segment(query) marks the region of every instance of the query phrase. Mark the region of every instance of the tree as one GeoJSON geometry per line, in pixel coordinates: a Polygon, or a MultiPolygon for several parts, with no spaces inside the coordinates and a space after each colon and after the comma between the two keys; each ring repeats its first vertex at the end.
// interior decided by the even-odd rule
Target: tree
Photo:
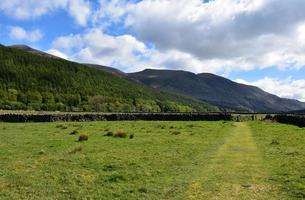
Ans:
{"type": "Polygon", "coordinates": [[[106,102],[106,98],[100,95],[96,95],[98,96],[94,96],[89,99],[89,103],[90,105],[94,110],[95,111],[99,112],[106,111],[107,107],[106,109],[107,105],[106,102]]]}
{"type": "Polygon", "coordinates": [[[69,94],[67,95],[66,96],[66,101],[67,105],[73,107],[71,106],[76,107],[81,103],[81,98],[79,94],[69,94]]]}
{"type": "Polygon", "coordinates": [[[55,99],[53,94],[50,92],[43,92],[42,95],[42,103],[49,104],[53,104],[55,103],[55,99]]]}
{"type": "Polygon", "coordinates": [[[23,102],[21,103],[27,104],[27,95],[23,93],[20,93],[19,91],[18,96],[18,102],[23,102]]]}
{"type": "MultiPolygon", "coordinates": [[[[27,95],[27,100],[28,104],[33,103],[37,104],[41,104],[42,102],[42,98],[41,94],[37,91],[30,91],[32,92],[28,92],[27,95]]],[[[35,107],[38,107],[36,104],[35,107]]]]}
{"type": "Polygon", "coordinates": [[[0,90],[0,100],[4,101],[8,100],[8,96],[6,91],[1,89],[0,90]]]}
{"type": "Polygon", "coordinates": [[[8,100],[11,101],[16,102],[17,100],[18,95],[18,91],[15,89],[8,89],[7,96],[8,94],[8,100]]]}

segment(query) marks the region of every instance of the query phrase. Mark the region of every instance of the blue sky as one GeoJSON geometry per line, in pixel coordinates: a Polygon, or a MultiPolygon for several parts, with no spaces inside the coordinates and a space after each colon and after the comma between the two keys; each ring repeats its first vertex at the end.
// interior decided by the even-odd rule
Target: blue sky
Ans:
{"type": "Polygon", "coordinates": [[[212,1],[192,0],[161,0],[157,1],[149,0],[140,1],[114,0],[46,0],[42,1],[32,0],[1,0],[0,5],[0,43],[6,45],[25,44],[67,59],[85,63],[94,63],[115,67],[127,72],[139,71],[147,68],[185,70],[197,73],[209,72],[224,76],[239,82],[258,86],[267,91],[278,95],[282,97],[293,98],[305,101],[305,2],[301,0],[282,1],[274,0],[216,0],[212,1]]]}

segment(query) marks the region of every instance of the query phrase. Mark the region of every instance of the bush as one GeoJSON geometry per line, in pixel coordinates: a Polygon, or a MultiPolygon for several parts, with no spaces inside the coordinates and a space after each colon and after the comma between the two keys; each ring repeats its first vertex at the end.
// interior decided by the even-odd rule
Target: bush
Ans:
{"type": "Polygon", "coordinates": [[[271,145],[279,145],[280,144],[278,140],[275,139],[274,138],[270,144],[271,145]]]}
{"type": "Polygon", "coordinates": [[[116,174],[112,174],[108,179],[109,182],[115,182],[124,181],[127,179],[122,175],[116,174]]]}
{"type": "Polygon", "coordinates": [[[158,127],[161,129],[165,129],[167,127],[164,125],[159,125],[158,127]]]}
{"type": "Polygon", "coordinates": [[[177,131],[172,132],[173,135],[178,135],[182,133],[178,131],[177,131]]]}
{"type": "Polygon", "coordinates": [[[116,166],[111,164],[107,164],[109,165],[103,165],[105,166],[101,169],[104,171],[108,172],[115,171],[116,170],[116,166]]]}
{"type": "Polygon", "coordinates": [[[41,155],[46,153],[45,152],[43,149],[42,149],[37,153],[41,155]]]}
{"type": "Polygon", "coordinates": [[[134,134],[130,134],[129,137],[129,139],[133,139],[134,138],[134,134]]]}
{"type": "Polygon", "coordinates": [[[146,188],[142,187],[137,190],[142,193],[147,193],[148,192],[146,188]]]}
{"type": "Polygon", "coordinates": [[[126,138],[127,136],[127,134],[126,133],[122,131],[119,131],[115,133],[114,136],[114,137],[121,138],[126,138]]]}
{"type": "Polygon", "coordinates": [[[88,135],[83,134],[81,136],[80,134],[78,141],[80,142],[89,140],[88,139],[88,135]]]}
{"type": "Polygon", "coordinates": [[[75,130],[71,132],[70,135],[74,135],[78,134],[78,130],[75,130]]]}
{"type": "Polygon", "coordinates": [[[114,136],[113,132],[110,131],[105,134],[104,135],[104,136],[108,136],[109,137],[114,136]]]}

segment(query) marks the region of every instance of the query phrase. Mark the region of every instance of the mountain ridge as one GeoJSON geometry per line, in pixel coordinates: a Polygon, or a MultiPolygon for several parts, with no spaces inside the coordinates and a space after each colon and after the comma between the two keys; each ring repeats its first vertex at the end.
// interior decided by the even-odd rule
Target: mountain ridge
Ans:
{"type": "Polygon", "coordinates": [[[142,71],[128,74],[128,77],[149,86],[166,91],[174,92],[190,96],[199,100],[205,101],[217,106],[237,111],[258,112],[283,112],[305,108],[305,103],[301,102],[297,100],[281,98],[275,95],[268,93],[257,87],[249,85],[241,84],[217,75],[209,73],[203,73],[197,74],[180,70],[163,70],[147,69],[142,71]]]}
{"type": "Polygon", "coordinates": [[[44,56],[51,58],[58,59],[64,59],[57,56],[55,56],[51,54],[38,50],[26,45],[20,44],[15,44],[17,45],[12,45],[7,47],[12,48],[24,51],[30,53],[37,55],[44,56]]]}
{"type": "MultiPolygon", "coordinates": [[[[206,102],[221,108],[226,111],[251,112],[286,112],[305,109],[305,103],[292,99],[281,98],[273,94],[268,93],[255,86],[238,83],[226,78],[210,73],[200,73],[196,74],[192,72],[181,70],[166,70],[146,69],[140,72],[128,73],[123,72],[115,68],[94,64],[83,64],[83,65],[109,73],[123,79],[125,79],[163,91],[167,93],[175,94],[193,98],[199,101],[206,102]]],[[[13,48],[20,46],[19,49],[43,56],[48,56],[49,54],[30,48],[32,47],[25,48],[24,45],[13,46],[13,48]]]]}

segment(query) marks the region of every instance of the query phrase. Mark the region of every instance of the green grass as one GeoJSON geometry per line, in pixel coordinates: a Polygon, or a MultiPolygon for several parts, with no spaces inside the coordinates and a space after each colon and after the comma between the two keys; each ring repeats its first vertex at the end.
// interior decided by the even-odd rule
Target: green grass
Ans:
{"type": "Polygon", "coordinates": [[[273,182],[279,184],[280,191],[283,191],[289,195],[290,199],[305,199],[305,128],[300,128],[296,126],[274,123],[248,123],[255,137],[255,141],[262,154],[262,158],[266,169],[271,172],[269,179],[273,182]]]}
{"type": "Polygon", "coordinates": [[[154,122],[141,121],[128,122],[117,122],[52,123],[20,123],[16,124],[0,123],[0,199],[299,199],[304,198],[305,190],[305,130],[296,127],[274,123],[254,122],[235,123],[231,122],[154,122]],[[115,133],[121,132],[126,133],[126,137],[103,136],[110,132],[115,133]],[[80,134],[88,135],[88,141],[78,142],[80,134]],[[77,130],[75,135],[70,135],[73,130],[77,130]]]}

